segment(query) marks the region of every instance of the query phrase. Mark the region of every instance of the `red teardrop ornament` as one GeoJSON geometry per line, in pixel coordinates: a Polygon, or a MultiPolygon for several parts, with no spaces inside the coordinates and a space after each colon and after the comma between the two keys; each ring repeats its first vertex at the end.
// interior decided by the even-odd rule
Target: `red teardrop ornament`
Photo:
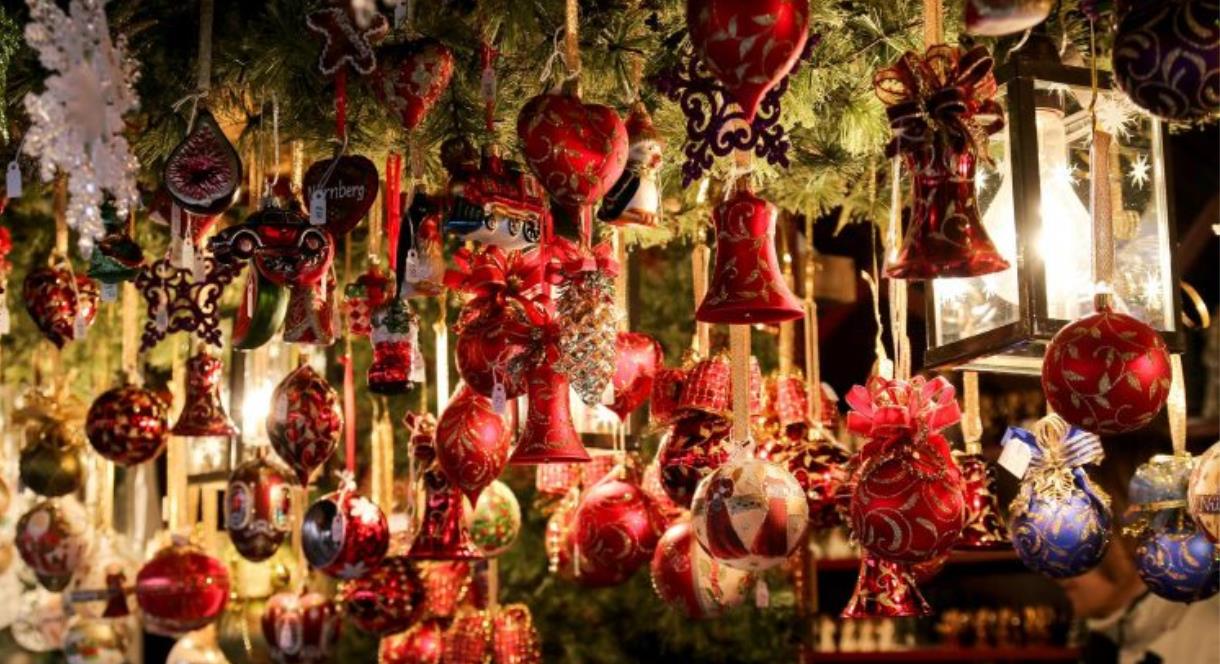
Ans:
{"type": "Polygon", "coordinates": [[[456,396],[450,401],[437,424],[436,441],[438,461],[448,479],[460,489],[473,504],[477,501],[479,494],[499,476],[507,462],[512,433],[503,417],[494,411],[490,399],[478,394],[467,385],[463,385],[456,396]]]}
{"type": "Polygon", "coordinates": [[[384,106],[398,117],[403,127],[409,131],[416,128],[434,105],[449,84],[454,69],[454,58],[449,48],[433,40],[416,40],[382,48],[378,52],[379,65],[373,77],[373,90],[384,106]]]}
{"type": "Polygon", "coordinates": [[[632,332],[619,332],[616,337],[616,369],[613,376],[614,402],[608,406],[624,422],[628,416],[647,401],[652,391],[654,379],[663,362],[663,352],[658,341],[648,335],[632,332]]]}
{"type": "Polygon", "coordinates": [[[517,132],[522,144],[523,155],[542,185],[555,200],[565,206],[586,208],[596,203],[619,178],[627,162],[628,138],[625,126],[618,114],[608,106],[585,103],[576,95],[547,93],[533,97],[521,109],[517,123],[517,132]]]}
{"type": "Polygon", "coordinates": [[[266,429],[273,449],[294,471],[302,485],[307,485],[314,471],[329,459],[337,445],[344,424],[338,394],[309,364],[303,364],[283,379],[273,392],[271,410],[266,422],[266,429]]]}

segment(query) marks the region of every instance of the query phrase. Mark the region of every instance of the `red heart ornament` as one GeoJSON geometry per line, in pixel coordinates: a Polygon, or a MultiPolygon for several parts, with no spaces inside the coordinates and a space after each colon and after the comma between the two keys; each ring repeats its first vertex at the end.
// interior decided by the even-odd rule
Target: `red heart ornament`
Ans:
{"type": "Polygon", "coordinates": [[[43,335],[61,349],[67,342],[76,339],[75,323],[79,307],[81,316],[87,325],[91,324],[96,314],[99,292],[96,283],[83,274],[75,275],[75,288],[73,284],[74,273],[65,268],[49,266],[31,271],[24,280],[22,294],[25,307],[43,335]]]}
{"type": "Polygon", "coordinates": [[[616,368],[613,378],[614,400],[609,409],[616,413],[621,420],[625,420],[635,409],[639,407],[649,398],[658,369],[662,366],[663,352],[658,341],[645,334],[630,332],[618,332],[616,339],[616,368]]]}
{"type": "Polygon", "coordinates": [[[379,174],[373,162],[361,155],[348,155],[332,159],[322,160],[311,165],[304,177],[305,202],[311,201],[315,191],[321,188],[326,202],[325,227],[336,239],[350,232],[371,209],[379,191],[379,174]]]}
{"type": "Polygon", "coordinates": [[[449,48],[432,40],[417,40],[383,48],[378,52],[379,66],[374,75],[374,92],[383,105],[398,116],[404,128],[410,131],[417,127],[449,84],[453,72],[454,58],[449,48]]]}
{"type": "Polygon", "coordinates": [[[575,95],[547,93],[533,97],[523,107],[518,117],[517,128],[525,159],[545,189],[562,205],[586,207],[596,203],[618,179],[626,165],[628,149],[628,135],[624,124],[613,108],[596,104],[585,104],[575,95]]]}
{"type": "Polygon", "coordinates": [[[765,94],[787,75],[802,53],[808,36],[809,9],[807,0],[687,0],[687,22],[692,42],[708,68],[741,107],[748,121],[752,121],[765,94]]]}

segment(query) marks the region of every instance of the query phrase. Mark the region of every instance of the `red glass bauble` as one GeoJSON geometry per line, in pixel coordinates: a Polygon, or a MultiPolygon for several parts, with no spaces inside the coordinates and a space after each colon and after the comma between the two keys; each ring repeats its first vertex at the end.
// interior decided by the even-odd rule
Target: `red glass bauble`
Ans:
{"type": "Polygon", "coordinates": [[[808,37],[809,9],[808,0],[687,0],[686,7],[687,24],[692,42],[703,61],[745,113],[747,121],[752,121],[765,94],[784,78],[799,59],[808,37]]]}
{"type": "Polygon", "coordinates": [[[342,586],[339,598],[348,617],[362,630],[379,636],[403,631],[416,621],[423,609],[424,586],[411,561],[404,556],[388,556],[367,574],[342,586]]]}
{"type": "Polygon", "coordinates": [[[608,407],[622,420],[626,420],[629,415],[647,401],[652,391],[654,378],[663,361],[663,352],[658,341],[648,335],[632,332],[619,332],[616,337],[616,367],[613,379],[614,401],[608,407]]]}
{"type": "Polygon", "coordinates": [[[727,461],[730,452],[729,437],[731,426],[728,420],[717,416],[698,414],[689,414],[678,419],[671,430],[662,440],[657,453],[657,462],[659,466],[659,481],[666,495],[676,504],[689,509],[696,488],[703,477],[710,473],[727,461]]]}
{"type": "Polygon", "coordinates": [[[573,492],[569,497],[564,499],[548,520],[545,543],[550,570],[563,578],[590,588],[608,587],[624,583],[636,571],[620,565],[602,566],[595,564],[580,551],[577,545],[578,525],[576,516],[579,505],[577,494],[573,492]]]}
{"type": "Polygon", "coordinates": [[[466,599],[471,580],[470,564],[464,561],[428,561],[418,563],[421,580],[424,590],[421,620],[447,620],[453,617],[460,603],[466,599]]]}
{"type": "Polygon", "coordinates": [[[752,458],[726,463],[701,481],[692,502],[692,524],[700,545],[716,560],[733,568],[751,571],[762,571],[782,563],[799,545],[808,527],[808,508],[803,490],[787,470],[777,464],[752,458]]]}
{"type": "Polygon", "coordinates": [[[509,460],[511,465],[528,465],[558,463],[588,462],[590,458],[582,443],[571,418],[569,381],[549,364],[542,364],[532,369],[528,376],[528,408],[525,424],[509,460]]]}
{"type": "Polygon", "coordinates": [[[775,206],[757,196],[745,186],[740,186],[713,210],[713,220],[716,230],[716,255],[708,290],[695,315],[698,322],[740,324],[770,324],[798,319],[804,316],[804,307],[788,287],[779,266],[774,238],[777,210],[775,206]]]}
{"type": "Polygon", "coordinates": [[[377,505],[351,488],[346,487],[318,499],[305,513],[301,529],[302,547],[305,557],[313,567],[334,578],[349,580],[361,577],[377,566],[386,554],[389,544],[389,529],[387,520],[377,505]]]}
{"type": "Polygon", "coordinates": [[[256,457],[240,464],[230,475],[225,496],[225,527],[231,541],[240,555],[249,560],[258,562],[269,559],[290,533],[293,496],[292,472],[272,459],[262,450],[256,457]]]}
{"type": "Polygon", "coordinates": [[[837,505],[836,498],[839,487],[846,479],[846,466],[849,456],[846,450],[833,439],[825,429],[813,428],[808,431],[804,437],[791,439],[780,437],[777,449],[768,458],[786,467],[803,489],[809,509],[810,526],[815,529],[830,528],[841,524],[841,517],[837,505]]]}
{"type": "Polygon", "coordinates": [[[230,585],[228,568],[218,559],[208,555],[198,548],[184,542],[175,542],[162,549],[140,569],[136,581],[136,598],[143,612],[144,624],[149,631],[163,635],[178,636],[204,627],[219,618],[228,600],[230,585]]]}
{"type": "Polygon", "coordinates": [[[987,461],[980,455],[955,452],[954,457],[963,477],[965,513],[962,532],[954,548],[971,550],[1005,548],[1010,546],[1009,534],[1001,515],[995,478],[987,461]]]}
{"type": "Polygon", "coordinates": [[[523,156],[539,181],[555,201],[565,206],[582,207],[594,205],[617,180],[625,167],[628,153],[628,137],[625,125],[615,110],[607,106],[585,103],[576,95],[547,93],[533,97],[522,108],[517,119],[517,132],[521,142],[523,156]]]}
{"type": "Polygon", "coordinates": [[[498,477],[507,463],[512,433],[505,419],[494,411],[490,399],[477,393],[467,385],[463,385],[446,407],[437,424],[436,435],[437,459],[447,478],[474,504],[477,500],[480,492],[498,477]]]}
{"type": "Polygon", "coordinates": [[[330,458],[338,443],[343,427],[343,419],[338,394],[309,364],[303,364],[282,380],[273,393],[270,413],[266,422],[266,429],[273,449],[293,470],[302,485],[308,485],[313,472],[330,458]]]}
{"type": "Polygon", "coordinates": [[[748,572],[722,565],[708,555],[697,542],[689,521],[683,520],[671,525],[658,542],[651,564],[651,576],[654,589],[663,601],[693,619],[718,617],[727,610],[742,603],[754,577],[748,572]]]}
{"type": "Polygon", "coordinates": [[[36,575],[41,585],[54,592],[62,591],[68,584],[87,551],[89,544],[87,517],[81,504],[73,498],[40,501],[18,519],[14,536],[14,543],[23,561],[36,575]]]}
{"type": "Polygon", "coordinates": [[[99,290],[95,282],[83,274],[74,275],[70,269],[52,266],[30,270],[23,283],[22,298],[26,309],[43,335],[59,348],[76,338],[76,322],[78,315],[87,325],[91,324],[97,312],[99,290]]]}
{"type": "Polygon", "coordinates": [[[1167,400],[1170,382],[1169,356],[1165,342],[1155,330],[1136,318],[1104,308],[1069,324],[1058,332],[1047,347],[1042,369],[1042,386],[1050,407],[1068,423],[1097,434],[1114,434],[1134,431],[1147,425],[1160,411],[1167,400]]]}
{"type": "Polygon", "coordinates": [[[303,591],[299,593],[286,591],[272,596],[267,602],[261,621],[263,633],[274,661],[280,664],[318,664],[331,661],[341,632],[342,618],[336,603],[320,593],[303,591]]]}
{"type": "Polygon", "coordinates": [[[671,524],[685,513],[685,509],[676,503],[667,495],[660,479],[660,465],[655,458],[652,463],[646,466],[641,479],[641,488],[649,498],[665,524],[671,524]]]}
{"type": "Polygon", "coordinates": [[[650,559],[664,527],[663,520],[641,488],[633,482],[615,479],[605,479],[588,490],[582,498],[576,515],[577,543],[583,556],[598,568],[616,569],[629,576],[650,559]]]}
{"type": "Polygon", "coordinates": [[[165,404],[154,392],[132,385],[124,385],[104,392],[95,399],[88,412],[85,425],[86,434],[93,448],[106,459],[123,466],[139,464],[154,458],[162,451],[168,438],[169,428],[165,404]]]}
{"type": "Polygon", "coordinates": [[[497,384],[503,388],[507,399],[515,398],[525,393],[527,386],[527,375],[525,369],[525,360],[529,353],[526,336],[518,331],[516,326],[480,325],[476,328],[465,329],[458,337],[454,353],[456,366],[460,376],[472,389],[486,397],[492,397],[497,384]]]}
{"type": "Polygon", "coordinates": [[[373,89],[377,97],[390,112],[397,116],[403,128],[409,131],[415,129],[435,104],[450,82],[454,67],[454,56],[449,48],[433,40],[419,39],[383,47],[377,53],[378,67],[373,76],[373,89]]]}
{"type": "Polygon", "coordinates": [[[895,562],[914,563],[923,562],[945,553],[954,545],[961,531],[965,513],[962,476],[949,456],[948,446],[940,434],[928,434],[926,445],[905,441],[890,446],[892,452],[865,458],[856,476],[850,511],[852,528],[861,545],[876,556],[895,562]]]}
{"type": "Polygon", "coordinates": [[[378,664],[442,664],[444,651],[444,629],[442,623],[436,620],[426,620],[398,634],[393,634],[382,638],[379,648],[378,664]]]}
{"type": "Polygon", "coordinates": [[[425,473],[424,480],[426,490],[423,518],[414,537],[408,557],[414,559],[437,560],[466,560],[482,558],[482,554],[471,539],[466,525],[464,500],[461,491],[449,481],[441,470],[432,470],[425,473]]]}

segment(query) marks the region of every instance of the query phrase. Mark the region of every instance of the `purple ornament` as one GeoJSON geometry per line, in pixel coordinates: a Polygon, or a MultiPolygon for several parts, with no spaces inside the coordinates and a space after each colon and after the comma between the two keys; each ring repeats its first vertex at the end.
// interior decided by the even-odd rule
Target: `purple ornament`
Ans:
{"type": "Polygon", "coordinates": [[[1216,19],[1220,12],[1220,0],[1135,0],[1121,17],[1115,35],[1112,61],[1115,82],[1136,105],[1165,120],[1190,121],[1202,119],[1220,112],[1220,26],[1216,19]]]}

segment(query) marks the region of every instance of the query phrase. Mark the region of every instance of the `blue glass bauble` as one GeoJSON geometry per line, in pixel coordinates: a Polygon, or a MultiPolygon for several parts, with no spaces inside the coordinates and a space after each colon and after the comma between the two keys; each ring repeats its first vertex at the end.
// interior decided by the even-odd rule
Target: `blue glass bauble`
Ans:
{"type": "Polygon", "coordinates": [[[1066,578],[1080,575],[1096,566],[1101,560],[1109,543],[1111,518],[1109,507],[1098,495],[1075,486],[1063,497],[1035,495],[1032,483],[1026,482],[1012,505],[1009,530],[1014,548],[1021,560],[1028,568],[1053,578],[1066,578]]]}
{"type": "Polygon", "coordinates": [[[1137,468],[1128,485],[1128,497],[1132,508],[1137,511],[1139,525],[1159,532],[1169,527],[1173,519],[1180,513],[1185,501],[1188,482],[1195,460],[1189,455],[1156,455],[1137,468]]]}
{"type": "Polygon", "coordinates": [[[1220,565],[1217,561],[1214,546],[1201,531],[1192,527],[1176,531],[1150,532],[1140,539],[1136,552],[1136,565],[1140,576],[1151,592],[1167,600],[1188,603],[1208,598],[1220,592],[1220,565]]]}

